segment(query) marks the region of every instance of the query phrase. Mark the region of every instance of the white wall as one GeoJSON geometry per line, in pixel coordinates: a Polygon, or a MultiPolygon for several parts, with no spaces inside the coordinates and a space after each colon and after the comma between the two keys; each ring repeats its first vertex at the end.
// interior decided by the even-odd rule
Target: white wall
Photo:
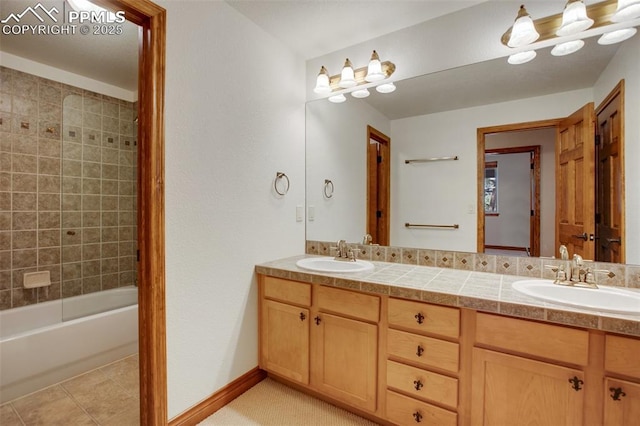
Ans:
{"type": "MultiPolygon", "coordinates": [[[[540,145],[540,166],[541,170],[540,183],[540,256],[553,256],[555,249],[555,140],[556,132],[555,128],[524,131],[497,133],[485,137],[485,149],[490,149],[520,146],[540,145]]],[[[486,226],[489,226],[489,218],[486,218],[486,226]]]]}
{"type": "Polygon", "coordinates": [[[254,264],[304,252],[304,222],[295,221],[295,206],[304,204],[304,62],[223,1],[166,1],[159,4],[167,9],[166,128],[166,304],[169,418],[176,416],[258,365],[257,290],[254,264]],[[290,192],[284,197],[277,197],[273,190],[273,181],[277,171],[285,172],[291,180],[290,192]]]}
{"type": "Polygon", "coordinates": [[[640,264],[640,213],[640,191],[637,186],[640,181],[640,126],[637,121],[640,116],[640,56],[636,53],[640,51],[640,36],[636,36],[622,44],[615,56],[601,75],[594,87],[594,96],[596,107],[601,103],[621,79],[625,79],[624,111],[625,115],[625,150],[624,154],[625,164],[625,182],[626,192],[625,196],[626,222],[625,240],[626,244],[626,263],[635,264],[640,264]]]}
{"type": "Polygon", "coordinates": [[[589,89],[575,91],[421,116],[391,121],[392,152],[391,177],[391,244],[396,246],[413,247],[426,247],[445,250],[476,251],[477,159],[477,128],[562,117],[568,115],[593,99],[593,92],[589,89]],[[460,224],[459,230],[406,229],[403,224],[408,221],[415,223],[438,224],[460,224]],[[448,156],[459,155],[459,161],[404,165],[404,159],[448,156]]]}
{"type": "Polygon", "coordinates": [[[497,188],[498,216],[485,216],[485,245],[517,247],[530,247],[530,153],[514,153],[495,156],[487,156],[488,161],[497,161],[497,188]]]}
{"type": "Polygon", "coordinates": [[[352,242],[360,242],[366,232],[367,145],[367,124],[388,135],[390,130],[390,121],[364,101],[350,98],[344,104],[333,104],[324,99],[308,103],[306,108],[307,122],[306,132],[307,180],[306,202],[308,207],[315,209],[314,221],[307,217],[307,231],[306,238],[310,240],[335,241],[342,239],[352,242]],[[334,192],[332,198],[326,198],[323,192],[325,179],[330,179],[334,185],[334,192]]]}

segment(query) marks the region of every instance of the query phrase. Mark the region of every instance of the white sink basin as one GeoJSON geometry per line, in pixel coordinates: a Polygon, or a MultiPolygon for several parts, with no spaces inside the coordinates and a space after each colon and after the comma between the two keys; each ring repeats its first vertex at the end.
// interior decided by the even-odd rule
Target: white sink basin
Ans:
{"type": "Polygon", "coordinates": [[[601,286],[597,289],[585,288],[570,286],[566,286],[555,284],[550,280],[521,280],[513,283],[512,288],[519,292],[537,299],[543,300],[549,302],[572,306],[580,308],[604,312],[619,313],[635,315],[640,315],[640,292],[634,292],[614,287],[609,287],[601,286]]]}
{"type": "Polygon", "coordinates": [[[301,268],[313,271],[338,273],[361,272],[375,269],[374,265],[370,262],[362,260],[350,261],[346,261],[336,260],[332,257],[322,257],[320,258],[307,258],[301,259],[296,262],[296,265],[301,268]]]}

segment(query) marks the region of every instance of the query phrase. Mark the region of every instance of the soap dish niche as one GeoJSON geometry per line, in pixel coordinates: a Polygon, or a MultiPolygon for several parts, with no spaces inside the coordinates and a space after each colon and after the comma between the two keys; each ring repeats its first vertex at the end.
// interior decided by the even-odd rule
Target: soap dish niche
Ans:
{"type": "Polygon", "coordinates": [[[23,277],[23,284],[24,288],[35,288],[51,286],[50,271],[40,271],[38,272],[25,273],[23,277]]]}

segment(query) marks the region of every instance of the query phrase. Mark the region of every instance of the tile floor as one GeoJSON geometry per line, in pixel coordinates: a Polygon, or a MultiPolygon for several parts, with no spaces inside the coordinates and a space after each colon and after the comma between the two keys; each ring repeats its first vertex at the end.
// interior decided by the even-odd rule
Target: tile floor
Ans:
{"type": "Polygon", "coordinates": [[[0,405],[0,426],[28,426],[32,425],[59,426],[94,425],[107,426],[139,426],[139,402],[138,355],[136,354],[23,397],[0,405]]]}

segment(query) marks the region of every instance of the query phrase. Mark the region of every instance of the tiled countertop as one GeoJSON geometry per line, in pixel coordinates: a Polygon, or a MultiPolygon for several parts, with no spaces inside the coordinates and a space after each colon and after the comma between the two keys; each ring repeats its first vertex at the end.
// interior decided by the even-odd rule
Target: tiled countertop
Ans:
{"type": "Polygon", "coordinates": [[[598,312],[545,302],[524,295],[512,289],[512,283],[519,280],[532,278],[453,269],[372,261],[376,268],[372,271],[356,273],[330,273],[309,271],[296,266],[296,261],[306,257],[319,257],[311,255],[301,255],[264,263],[256,266],[256,273],[304,282],[326,285],[440,304],[517,317],[619,333],[636,336],[640,336],[640,316],[598,312]]]}

